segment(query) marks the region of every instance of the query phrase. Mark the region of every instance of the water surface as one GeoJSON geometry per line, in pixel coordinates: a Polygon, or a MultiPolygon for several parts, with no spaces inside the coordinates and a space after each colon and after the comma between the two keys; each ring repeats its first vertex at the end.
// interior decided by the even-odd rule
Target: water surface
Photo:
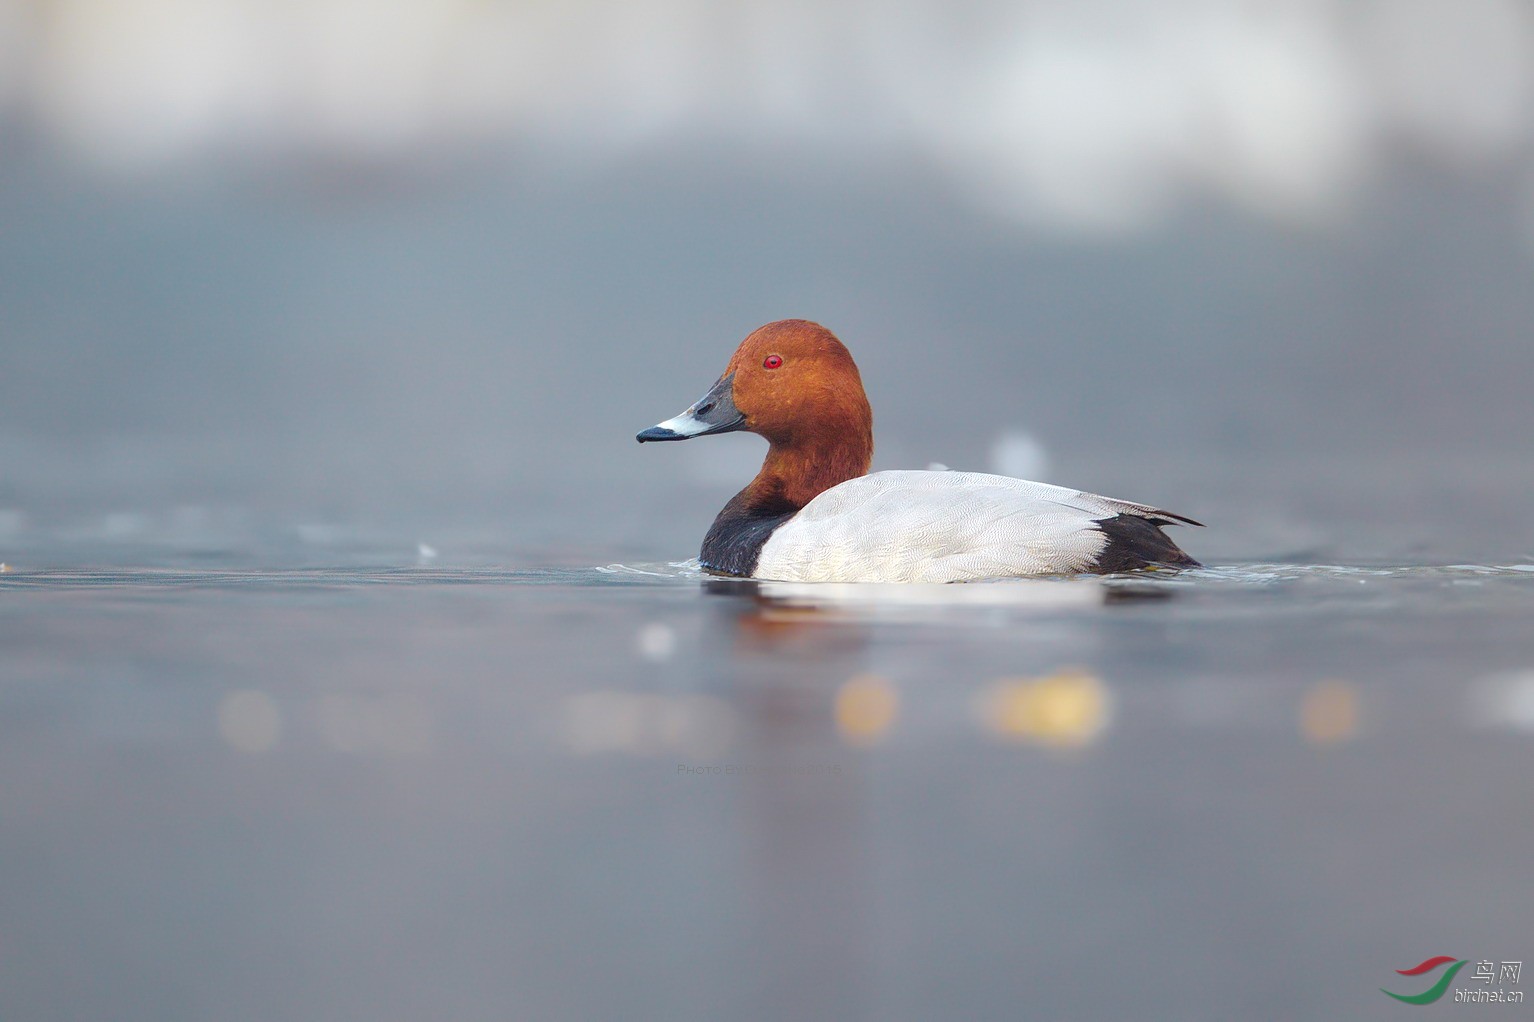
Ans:
{"type": "Polygon", "coordinates": [[[9,1018],[218,1019],[325,1018],[1382,1018],[1405,1009],[1379,994],[1399,970],[1435,954],[1517,960],[1528,953],[1529,777],[1534,750],[1534,565],[1226,563],[1176,576],[1031,580],[964,586],[789,586],[704,579],[691,561],[527,567],[384,563],[223,570],[182,566],[13,568],[0,576],[0,863],[0,983],[9,1018]]]}

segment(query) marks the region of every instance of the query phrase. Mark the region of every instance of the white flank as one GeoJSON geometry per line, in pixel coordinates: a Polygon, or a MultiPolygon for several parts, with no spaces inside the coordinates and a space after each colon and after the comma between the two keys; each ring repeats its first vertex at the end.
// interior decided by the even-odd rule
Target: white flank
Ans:
{"type": "Polygon", "coordinates": [[[951,582],[1089,571],[1108,541],[1093,521],[1125,513],[1159,517],[1157,509],[1057,486],[1002,476],[973,472],[883,471],[843,482],[819,495],[774,533],[763,546],[755,573],[756,578],[790,582],[951,582]]]}

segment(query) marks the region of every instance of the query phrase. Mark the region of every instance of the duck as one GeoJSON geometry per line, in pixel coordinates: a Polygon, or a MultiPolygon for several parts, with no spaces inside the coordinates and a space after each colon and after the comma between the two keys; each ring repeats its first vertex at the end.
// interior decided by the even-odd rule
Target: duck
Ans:
{"type": "Polygon", "coordinates": [[[706,394],[681,413],[636,434],[639,443],[680,441],[738,431],[755,432],[770,445],[760,471],[716,516],[703,541],[698,561],[710,575],[788,582],[966,582],[1035,576],[1101,574],[1201,567],[1163,532],[1165,526],[1202,523],[1155,507],[1048,484],[988,473],[940,470],[870,470],[873,450],[872,411],[856,364],[846,346],[827,328],[809,320],[789,319],[769,323],[748,334],[706,394]]]}

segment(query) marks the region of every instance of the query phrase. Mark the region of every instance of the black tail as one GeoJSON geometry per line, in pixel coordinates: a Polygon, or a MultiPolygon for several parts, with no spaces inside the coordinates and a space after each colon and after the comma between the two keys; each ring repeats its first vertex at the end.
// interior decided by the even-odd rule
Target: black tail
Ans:
{"type": "Polygon", "coordinates": [[[1200,563],[1179,548],[1162,530],[1161,526],[1141,516],[1130,514],[1122,514],[1096,521],[1095,525],[1108,539],[1092,570],[1101,573],[1114,573],[1160,566],[1183,568],[1201,567],[1200,563]]]}

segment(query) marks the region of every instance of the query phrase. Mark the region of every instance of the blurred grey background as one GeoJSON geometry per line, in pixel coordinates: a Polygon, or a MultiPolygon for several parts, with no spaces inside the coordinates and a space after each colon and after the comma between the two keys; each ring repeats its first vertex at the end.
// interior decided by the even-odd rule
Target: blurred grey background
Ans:
{"type": "Polygon", "coordinates": [[[262,544],[372,534],[405,551],[427,541],[466,557],[684,556],[761,450],[754,437],[641,451],[631,436],[697,398],[746,331],[775,318],[812,317],[836,329],[858,357],[876,409],[880,467],[946,465],[1031,472],[1241,525],[1203,537],[1205,556],[1526,554],[1534,309],[1534,8],[1515,0],[1241,3],[805,3],[149,0],[0,0],[0,547],[12,561],[129,556],[134,540],[221,557],[262,544]],[[1451,527],[1464,541],[1432,546],[1451,527]]]}

